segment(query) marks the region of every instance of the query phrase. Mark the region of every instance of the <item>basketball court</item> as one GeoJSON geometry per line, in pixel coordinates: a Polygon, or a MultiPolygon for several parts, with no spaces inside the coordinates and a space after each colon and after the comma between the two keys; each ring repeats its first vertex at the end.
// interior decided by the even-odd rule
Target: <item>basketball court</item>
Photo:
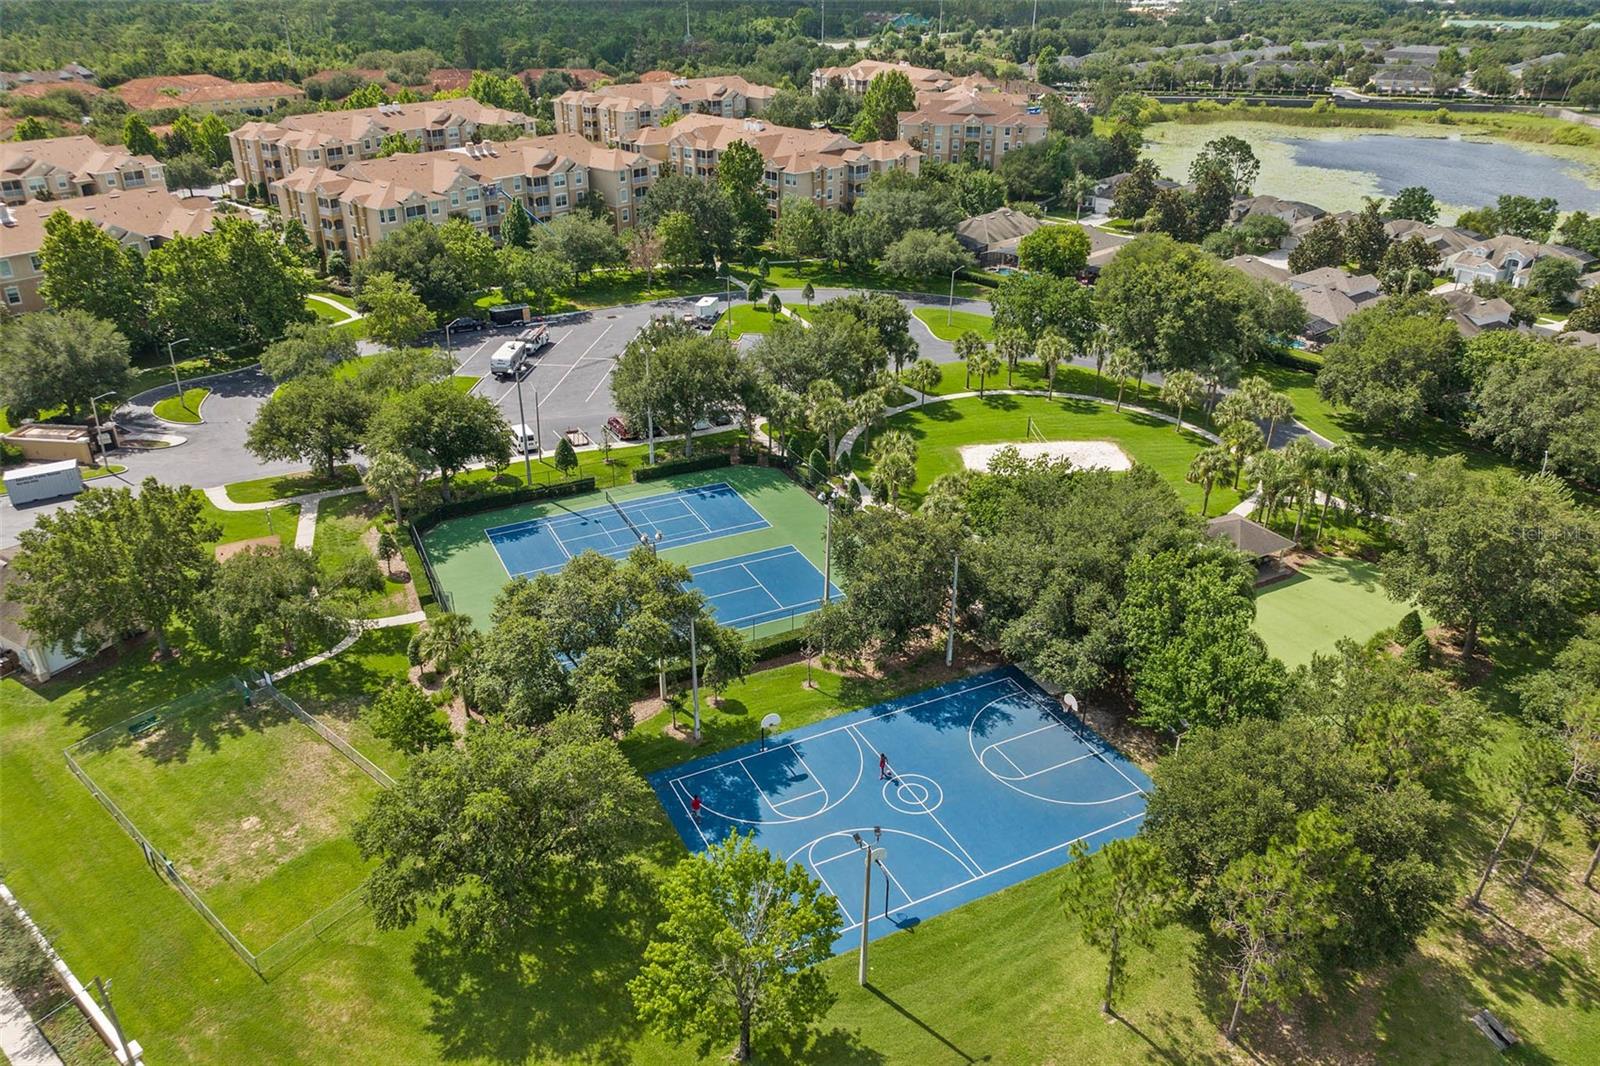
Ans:
{"type": "Polygon", "coordinates": [[[1150,786],[1148,777],[1018,669],[1007,667],[841,716],[651,775],[650,780],[674,825],[691,850],[699,851],[733,833],[754,833],[757,843],[783,858],[804,863],[836,899],[843,919],[839,949],[849,945],[862,920],[863,855],[854,833],[886,850],[882,873],[875,873],[871,909],[873,938],[911,925],[1065,863],[1071,843],[1082,838],[1090,847],[1137,832],[1150,786]],[[879,754],[887,755],[889,775],[879,776],[879,754]],[[695,795],[703,804],[698,820],[690,812],[695,795]]]}

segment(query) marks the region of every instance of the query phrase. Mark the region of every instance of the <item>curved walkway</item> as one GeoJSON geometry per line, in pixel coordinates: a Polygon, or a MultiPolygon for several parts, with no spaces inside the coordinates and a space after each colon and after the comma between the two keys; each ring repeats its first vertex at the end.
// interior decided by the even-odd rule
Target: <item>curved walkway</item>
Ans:
{"type": "Polygon", "coordinates": [[[319,293],[308,293],[307,298],[318,303],[332,308],[347,316],[340,320],[328,322],[333,326],[341,326],[358,321],[365,317],[364,314],[339,301],[333,299],[319,293]]]}
{"type": "Polygon", "coordinates": [[[426,620],[425,612],[418,610],[406,614],[352,621],[350,633],[329,650],[273,672],[270,677],[274,683],[327,661],[347,650],[365,633],[371,630],[418,624],[426,620]]]}

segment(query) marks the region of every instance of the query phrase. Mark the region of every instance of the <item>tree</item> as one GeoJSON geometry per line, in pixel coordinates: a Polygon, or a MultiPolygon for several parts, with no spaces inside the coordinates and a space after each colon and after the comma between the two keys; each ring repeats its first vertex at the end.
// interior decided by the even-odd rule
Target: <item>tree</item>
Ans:
{"type": "Polygon", "coordinates": [[[915,93],[908,77],[901,71],[886,71],[874,76],[862,98],[861,105],[851,129],[851,138],[859,142],[896,139],[898,131],[898,117],[900,113],[913,110],[916,105],[915,93]]]}
{"type": "Polygon", "coordinates": [[[1042,274],[1015,274],[1004,279],[991,297],[995,330],[1016,329],[1036,343],[1047,334],[1053,333],[1065,339],[1074,350],[1082,351],[1097,331],[1098,321],[1091,291],[1073,278],[1059,278],[1042,274]]]}
{"type": "Polygon", "coordinates": [[[1423,464],[1405,483],[1397,504],[1396,549],[1384,557],[1382,581],[1392,599],[1417,602],[1445,624],[1463,628],[1462,656],[1471,659],[1481,623],[1504,624],[1523,634],[1548,633],[1573,617],[1579,601],[1596,586],[1592,562],[1597,548],[1595,522],[1573,501],[1571,490],[1550,475],[1479,477],[1468,474],[1458,456],[1423,464]]]}
{"type": "Polygon", "coordinates": [[[539,231],[535,236],[534,248],[554,254],[580,276],[588,275],[598,268],[620,265],[625,259],[625,251],[610,222],[584,213],[569,213],[560,216],[539,231]]]}
{"type": "Polygon", "coordinates": [[[1591,287],[1583,293],[1576,308],[1568,316],[1566,322],[1566,331],[1583,331],[1600,332],[1600,287],[1591,287]]]}
{"type": "Polygon", "coordinates": [[[0,403],[14,419],[38,417],[64,407],[68,418],[74,421],[92,396],[109,391],[125,391],[132,383],[128,340],[109,322],[100,320],[81,310],[71,309],[59,313],[36,312],[20,316],[0,331],[0,403]]]}
{"type": "Polygon", "coordinates": [[[55,311],[78,310],[113,323],[132,344],[143,346],[148,336],[144,265],[136,250],[122,247],[116,239],[92,219],[75,217],[64,210],[53,211],[44,223],[45,235],[38,252],[43,276],[39,286],[40,297],[55,311]]]}
{"type": "Polygon", "coordinates": [[[451,313],[467,299],[494,282],[494,259],[492,242],[463,219],[454,219],[440,227],[420,218],[386,235],[355,267],[354,289],[360,300],[370,279],[380,274],[392,275],[409,287],[434,314],[451,313]]]}
{"type": "Polygon", "coordinates": [[[15,126],[9,139],[16,142],[26,142],[47,139],[54,135],[50,125],[38,117],[29,115],[25,117],[15,126]]]}
{"type": "MultiPolygon", "coordinates": [[[[1600,352],[1576,345],[1527,340],[1530,349],[1522,358],[1497,362],[1484,371],[1474,393],[1467,429],[1475,437],[1489,441],[1498,450],[1524,463],[1544,465],[1589,481],[1600,480],[1600,352]]],[[[1469,348],[1479,345],[1476,337],[1469,348]]]]}
{"type": "Polygon", "coordinates": [[[791,864],[754,845],[753,836],[735,835],[681,861],[667,874],[663,892],[669,911],[645,951],[644,966],[628,987],[640,1016],[648,1026],[678,1044],[696,1035],[706,1042],[735,1040],[733,1059],[742,1063],[752,1059],[755,1033],[793,1034],[822,1017],[836,999],[817,965],[831,957],[841,918],[835,900],[799,863],[791,864]]]}
{"type": "Polygon", "coordinates": [[[1511,800],[1511,814],[1487,861],[1483,872],[1468,901],[1473,907],[1480,904],[1482,895],[1498,864],[1502,852],[1520,820],[1530,810],[1549,805],[1560,787],[1568,766],[1567,753],[1557,739],[1543,729],[1523,730],[1518,743],[1513,746],[1511,760],[1502,774],[1503,785],[1511,800]]]}
{"type": "Polygon", "coordinates": [[[658,231],[663,219],[670,214],[681,212],[690,217],[694,254],[677,259],[669,252],[665,253],[667,260],[692,265],[716,258],[727,260],[735,253],[735,227],[733,207],[719,186],[677,173],[664,173],[652,186],[647,197],[638,208],[638,220],[643,226],[656,228],[663,242],[669,244],[666,233],[658,231]]]}
{"type": "Polygon", "coordinates": [[[1202,394],[1202,385],[1197,375],[1187,370],[1176,370],[1166,375],[1161,388],[1161,400],[1176,409],[1176,430],[1181,432],[1183,428],[1183,413],[1185,408],[1197,402],[1202,394]]]}
{"type": "Polygon", "coordinates": [[[133,155],[154,156],[158,153],[158,144],[145,119],[139,113],[130,113],[125,119],[123,125],[123,143],[128,152],[133,155]]]}
{"type": "Polygon", "coordinates": [[[300,660],[304,649],[329,647],[348,632],[348,623],[326,596],[318,595],[321,579],[315,559],[307,552],[291,547],[256,545],[229,557],[216,568],[215,578],[199,611],[196,629],[202,641],[226,656],[264,666],[300,660]]]}
{"type": "Polygon", "coordinates": [[[261,355],[261,368],[274,382],[282,383],[302,376],[326,374],[332,367],[357,357],[357,342],[347,333],[317,322],[293,324],[284,338],[268,346],[261,355]]]}
{"type": "Polygon", "coordinates": [[[827,440],[826,460],[831,464],[838,453],[839,438],[854,422],[854,413],[845,399],[842,391],[836,383],[827,379],[821,379],[813,382],[806,394],[806,418],[809,428],[827,440]]]}
{"type": "Polygon", "coordinates": [[[1220,429],[1223,445],[1233,465],[1233,476],[1232,487],[1237,489],[1239,473],[1250,457],[1264,450],[1267,446],[1265,437],[1260,427],[1250,420],[1234,420],[1222,425],[1220,429]]]}
{"type": "Polygon", "coordinates": [[[1448,316],[1444,303],[1425,295],[1392,298],[1354,313],[1340,329],[1337,340],[1324,350],[1324,365],[1317,378],[1318,394],[1325,400],[1349,408],[1364,422],[1397,426],[1415,425],[1426,413],[1444,414],[1455,384],[1462,341],[1460,333],[1448,316]]]}
{"type": "Polygon", "coordinates": [[[1385,230],[1381,209],[1381,199],[1366,198],[1362,209],[1346,222],[1343,235],[1344,255],[1356,264],[1360,272],[1369,274],[1377,272],[1392,241],[1385,230]]]}
{"type": "Polygon", "coordinates": [[[1117,393],[1115,403],[1115,410],[1120,413],[1126,381],[1138,371],[1139,363],[1136,355],[1132,350],[1125,347],[1117,347],[1110,355],[1106,364],[1106,371],[1117,383],[1117,393]]]}
{"type": "Polygon", "coordinates": [[[1434,224],[1438,218],[1439,210],[1437,202],[1429,190],[1422,186],[1409,186],[1401,189],[1388,205],[1388,216],[1392,219],[1409,219],[1428,225],[1434,224]]]}
{"type": "Polygon", "coordinates": [[[346,462],[360,445],[374,411],[374,401],[355,381],[318,374],[294,378],[282,385],[259,410],[246,438],[246,447],[260,460],[306,461],[321,476],[330,476],[339,463],[346,462]]]}
{"type": "Polygon", "coordinates": [[[745,679],[755,663],[755,653],[750,644],[737,629],[727,626],[701,624],[697,634],[704,665],[702,679],[707,687],[715,694],[719,701],[729,686],[745,679]]]}
{"type": "Polygon", "coordinates": [[[928,394],[938,388],[942,378],[942,373],[938,365],[931,360],[924,358],[920,358],[902,372],[902,379],[905,384],[919,393],[921,398],[921,403],[925,405],[928,394]]]}
{"type": "Polygon", "coordinates": [[[1544,243],[1549,241],[1560,213],[1558,201],[1552,197],[1533,198],[1521,195],[1502,194],[1498,197],[1493,213],[1497,232],[1516,235],[1535,242],[1544,243]]]}
{"type": "Polygon", "coordinates": [[[494,946],[516,933],[552,894],[571,895],[574,879],[591,879],[617,867],[616,856],[633,840],[652,803],[650,791],[613,742],[588,721],[571,714],[558,716],[545,730],[526,731],[492,723],[468,731],[461,746],[441,745],[418,754],[395,787],[381,791],[353,831],[363,857],[379,860],[363,893],[380,930],[410,927],[422,909],[441,910],[453,935],[494,946]]]}
{"type": "Polygon", "coordinates": [[[874,506],[834,517],[834,563],[844,578],[845,600],[825,606],[812,622],[819,646],[849,657],[869,653],[880,661],[897,655],[945,621],[951,562],[961,536],[955,524],[939,516],[874,506]]]}
{"type": "Polygon", "coordinates": [[[957,204],[965,217],[973,217],[995,211],[1006,204],[1006,183],[1000,176],[988,170],[972,166],[962,165],[955,169],[955,192],[957,204]]]}
{"type": "Polygon", "coordinates": [[[1218,445],[1200,450],[1191,462],[1185,477],[1186,482],[1202,485],[1203,492],[1201,516],[1206,516],[1211,491],[1217,481],[1231,476],[1237,479],[1237,465],[1225,446],[1218,445]]]}
{"type": "Polygon", "coordinates": [[[570,678],[557,654],[558,650],[546,624],[538,618],[517,615],[500,618],[471,648],[464,667],[463,689],[468,705],[485,715],[514,726],[531,727],[547,724],[571,704],[570,678]]]}
{"type": "Polygon", "coordinates": [[[752,248],[762,243],[771,231],[772,221],[766,206],[765,174],[767,165],[761,153],[747,141],[738,140],[724,148],[718,158],[716,183],[733,209],[735,225],[735,243],[737,247],[752,248]]]}
{"type": "Polygon", "coordinates": [[[407,754],[414,755],[451,743],[453,736],[448,720],[432,703],[423,691],[406,681],[395,681],[386,686],[363,712],[374,735],[389,742],[394,748],[407,754]]]}
{"type": "Polygon", "coordinates": [[[533,245],[533,226],[525,209],[518,205],[506,211],[502,219],[500,230],[500,236],[503,247],[527,249],[533,245]]]}
{"type": "Polygon", "coordinates": [[[1241,138],[1229,135],[1209,141],[1203,146],[1190,166],[1190,180],[1197,183],[1206,172],[1220,172],[1227,180],[1228,191],[1233,200],[1251,195],[1251,188],[1260,170],[1260,163],[1249,144],[1241,138]]]}
{"type": "Polygon", "coordinates": [[[661,255],[668,263],[681,271],[692,268],[702,262],[702,242],[692,217],[684,212],[673,212],[662,216],[656,225],[655,232],[661,243],[661,255]]]}
{"type": "Polygon", "coordinates": [[[394,572],[393,568],[394,560],[402,556],[402,551],[399,542],[394,533],[387,529],[380,530],[375,546],[375,552],[384,565],[388,577],[393,578],[394,572]]]}
{"type": "Polygon", "coordinates": [[[1024,236],[1018,245],[1019,262],[1023,269],[1041,271],[1060,277],[1074,277],[1084,269],[1090,250],[1090,242],[1083,228],[1075,225],[1045,225],[1024,236]]]}
{"type": "Polygon", "coordinates": [[[170,487],[146,477],[137,496],[126,489],[86,489],[71,508],[41,515],[33,528],[16,531],[21,551],[11,562],[19,579],[7,595],[23,605],[23,625],[43,641],[88,657],[110,642],[136,632],[153,631],[162,657],[171,652],[167,632],[174,620],[193,618],[200,595],[216,569],[209,543],[221,533],[204,515],[202,497],[186,487],[170,487]]]}
{"type": "Polygon", "coordinates": [[[781,254],[790,258],[800,259],[824,257],[830,252],[834,213],[810,197],[787,196],[781,201],[779,217],[775,226],[774,243],[781,254]]]}
{"type": "MultiPolygon", "coordinates": [[[[890,315],[878,315],[874,309],[886,299],[893,303],[893,297],[873,296],[865,300],[831,301],[817,308],[810,316],[811,328],[783,322],[753,350],[750,363],[764,381],[803,394],[820,378],[833,384],[844,398],[855,397],[879,384],[890,354],[884,341],[885,335],[905,337],[890,315]]],[[[900,339],[894,341],[897,361],[906,347],[914,354],[914,342],[904,348],[900,339]]]]}
{"type": "Polygon", "coordinates": [[[1345,247],[1345,229],[1336,216],[1327,215],[1317,221],[1290,252],[1287,265],[1291,274],[1298,274],[1325,267],[1337,267],[1345,263],[1348,258],[1345,247]]]}
{"type": "Polygon", "coordinates": [[[200,350],[227,350],[243,345],[267,343],[282,336],[291,324],[312,318],[304,306],[310,277],[271,232],[244,218],[219,215],[210,234],[174,237],[153,250],[145,263],[151,296],[151,318],[157,333],[169,337],[185,336],[200,350]]]}
{"type": "Polygon", "coordinates": [[[470,617],[457,613],[443,613],[428,620],[425,625],[413,638],[414,655],[410,656],[414,665],[423,666],[431,663],[434,670],[447,676],[455,672],[467,663],[477,642],[477,634],[470,617]]]}
{"type": "Polygon", "coordinates": [[[875,442],[870,451],[873,466],[871,478],[875,491],[886,497],[890,506],[897,506],[899,493],[915,482],[917,449],[914,439],[906,431],[892,430],[885,433],[875,442]]]}
{"type": "Polygon", "coordinates": [[[371,419],[363,448],[369,454],[391,452],[404,454],[423,465],[439,470],[441,493],[446,500],[451,498],[451,480],[471,462],[480,461],[504,467],[510,460],[510,437],[508,428],[496,405],[486,397],[465,395],[449,381],[429,383],[384,397],[371,419]]]}
{"type": "Polygon", "coordinates": [[[1378,272],[1385,290],[1393,294],[1406,295],[1429,286],[1433,272],[1438,268],[1440,258],[1439,251],[1418,235],[1412,235],[1404,240],[1390,243],[1379,265],[1378,272]]]}
{"type": "Polygon", "coordinates": [[[647,330],[631,341],[617,361],[611,382],[613,401],[631,425],[643,425],[652,418],[658,431],[685,435],[685,456],[693,455],[692,427],[716,411],[734,408],[739,398],[740,366],[737,351],[725,338],[703,334],[667,323],[655,330],[647,330]]]}
{"type": "Polygon", "coordinates": [[[498,254],[502,279],[502,293],[510,300],[529,303],[538,313],[547,313],[556,295],[570,287],[573,280],[573,267],[552,245],[542,244],[531,250],[511,245],[501,248],[498,254]]]}
{"type": "Polygon", "coordinates": [[[1149,210],[1155,198],[1160,174],[1154,163],[1146,159],[1140,159],[1116,188],[1113,199],[1111,214],[1116,218],[1129,219],[1142,218],[1149,210]]]}
{"type": "Polygon", "coordinates": [[[1552,307],[1564,305],[1576,289],[1581,272],[1579,265],[1575,260],[1563,256],[1547,255],[1537,259],[1530,270],[1527,287],[1545,298],[1552,307]]]}
{"type": "Polygon", "coordinates": [[[205,159],[194,153],[186,153],[167,160],[164,165],[165,179],[169,191],[182,190],[192,195],[194,188],[202,188],[213,184],[217,176],[215,171],[205,159]]]}
{"type": "Polygon", "coordinates": [[[434,326],[434,316],[406,282],[390,273],[372,273],[365,278],[358,300],[365,313],[366,330],[369,338],[384,347],[399,348],[412,344],[434,326]]]}
{"type": "Polygon", "coordinates": [[[987,345],[981,342],[974,348],[967,360],[967,372],[978,376],[979,396],[985,395],[987,378],[1000,372],[1002,365],[1000,357],[987,345]]]}
{"type": "Polygon", "coordinates": [[[925,229],[913,229],[887,246],[882,255],[881,266],[885,273],[898,278],[921,278],[947,276],[956,270],[970,267],[973,262],[972,256],[951,233],[938,233],[925,229]]]}
{"type": "MultiPolygon", "coordinates": [[[[897,373],[905,362],[916,358],[920,350],[910,328],[911,316],[903,303],[891,293],[875,292],[854,294],[829,300],[822,309],[830,315],[847,315],[868,327],[897,373]]],[[[869,378],[874,369],[863,365],[860,371],[869,378]]],[[[882,366],[881,357],[874,363],[874,367],[882,366]]]]}
{"type": "Polygon", "coordinates": [[[557,469],[565,476],[570,478],[577,470],[579,466],[579,460],[570,440],[563,434],[559,439],[553,455],[553,462],[557,469]]]}
{"type": "Polygon", "coordinates": [[[231,152],[229,142],[229,128],[222,118],[214,113],[208,113],[199,123],[192,147],[212,167],[220,167],[229,162],[231,152]]]}
{"type": "Polygon", "coordinates": [[[1109,841],[1092,854],[1082,840],[1073,842],[1060,896],[1066,914],[1079,922],[1080,935],[1088,946],[1107,953],[1107,974],[1101,1007],[1103,1013],[1114,1015],[1114,998],[1126,982],[1126,949],[1131,946],[1149,947],[1153,935],[1169,920],[1179,888],[1168,873],[1156,849],[1143,837],[1109,841]]]}
{"type": "Polygon", "coordinates": [[[809,281],[807,281],[802,291],[802,297],[806,302],[808,309],[811,307],[815,296],[815,290],[813,284],[809,281]]]}

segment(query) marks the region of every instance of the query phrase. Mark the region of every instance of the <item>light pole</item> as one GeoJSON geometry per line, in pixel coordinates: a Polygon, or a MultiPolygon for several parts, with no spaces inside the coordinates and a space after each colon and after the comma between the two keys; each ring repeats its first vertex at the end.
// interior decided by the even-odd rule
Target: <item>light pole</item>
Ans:
{"type": "Polygon", "coordinates": [[[818,501],[824,503],[826,508],[825,541],[825,566],[821,597],[819,606],[825,607],[830,600],[831,578],[831,529],[836,493],[830,488],[818,494],[818,501]]]}
{"type": "Polygon", "coordinates": [[[183,406],[183,391],[174,353],[175,344],[187,342],[190,338],[178,338],[167,343],[169,354],[169,363],[172,370],[179,403],[183,406]]]}
{"type": "Polygon", "coordinates": [[[98,450],[103,460],[104,452],[101,437],[101,424],[98,413],[98,401],[106,397],[115,395],[115,390],[101,393],[90,398],[91,414],[94,424],[94,450],[98,450]]]}
{"type": "MultiPolygon", "coordinates": [[[[536,436],[535,446],[536,452],[542,460],[542,427],[540,405],[540,398],[536,389],[534,395],[535,404],[536,436]]],[[[520,388],[520,378],[519,380],[519,390],[520,388]]]]}
{"type": "MultiPolygon", "coordinates": [[[[871,896],[871,870],[874,863],[883,865],[886,855],[886,849],[866,842],[859,832],[853,832],[852,837],[858,848],[864,851],[863,912],[861,926],[858,969],[858,983],[864,987],[868,981],[868,954],[871,896]]],[[[881,840],[881,827],[874,827],[874,841],[881,840]]],[[[885,868],[886,890],[885,915],[887,915],[887,872],[885,868]]]]}
{"type": "MultiPolygon", "coordinates": [[[[654,345],[649,345],[645,348],[646,368],[647,418],[647,465],[655,466],[655,454],[653,420],[653,390],[651,370],[651,357],[654,345]]],[[[690,431],[691,435],[693,430],[691,425],[690,431]]]]}
{"type": "MultiPolygon", "coordinates": [[[[528,442],[525,437],[526,422],[523,395],[523,376],[520,366],[516,372],[516,384],[519,412],[519,423],[522,427],[521,434],[523,434],[521,444],[524,457],[525,471],[525,479],[530,488],[532,483],[531,464],[528,442]]],[[[536,422],[537,420],[537,402],[536,404],[536,422]]]]}
{"type": "Polygon", "coordinates": [[[953,571],[945,663],[947,667],[952,665],[956,625],[958,585],[959,577],[959,553],[955,553],[953,563],[953,571]]]}
{"type": "Polygon", "coordinates": [[[959,267],[952,270],[950,280],[949,301],[947,307],[947,326],[951,325],[951,320],[953,312],[954,287],[956,276],[960,269],[959,267]]]}

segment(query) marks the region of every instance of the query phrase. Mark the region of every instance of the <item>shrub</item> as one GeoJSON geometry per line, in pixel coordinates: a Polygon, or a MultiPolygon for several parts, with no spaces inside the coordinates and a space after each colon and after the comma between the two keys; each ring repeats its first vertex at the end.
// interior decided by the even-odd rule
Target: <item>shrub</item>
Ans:
{"type": "Polygon", "coordinates": [[[332,582],[336,587],[363,592],[378,592],[384,589],[384,578],[378,563],[374,558],[364,553],[350,556],[338,562],[332,573],[332,582]]]}
{"type": "Polygon", "coordinates": [[[1431,646],[1425,634],[1420,634],[1407,645],[1402,655],[1402,661],[1416,670],[1424,670],[1429,667],[1431,656],[1431,646]]]}
{"type": "Polygon", "coordinates": [[[732,457],[726,452],[717,452],[650,466],[640,466],[633,471],[633,481],[644,482],[678,474],[730,466],[732,457]]]}
{"type": "Polygon", "coordinates": [[[1419,612],[1411,609],[1397,624],[1395,638],[1397,643],[1407,648],[1424,632],[1419,612]]]}

